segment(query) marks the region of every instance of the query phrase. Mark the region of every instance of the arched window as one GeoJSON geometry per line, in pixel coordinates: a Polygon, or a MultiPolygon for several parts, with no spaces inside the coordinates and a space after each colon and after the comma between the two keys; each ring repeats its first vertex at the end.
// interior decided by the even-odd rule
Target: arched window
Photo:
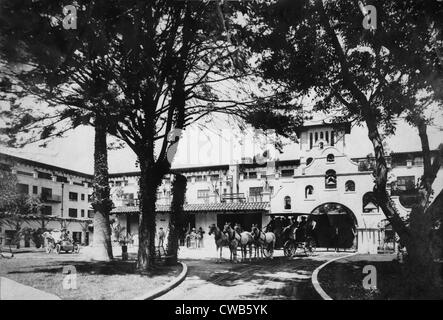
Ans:
{"type": "Polygon", "coordinates": [[[284,201],[284,209],[287,210],[291,209],[291,197],[287,196],[285,196],[284,201]]]}
{"type": "Polygon", "coordinates": [[[313,159],[314,158],[311,157],[307,158],[306,163],[306,165],[310,165],[312,163],[313,159]]]}
{"type": "Polygon", "coordinates": [[[335,189],[337,186],[336,176],[336,172],[333,170],[331,169],[327,171],[325,175],[325,188],[328,189],[335,189]]]}
{"type": "Polygon", "coordinates": [[[314,190],[313,186],[309,185],[305,187],[305,199],[307,199],[313,196],[314,190]]]}
{"type": "Polygon", "coordinates": [[[348,192],[354,192],[355,190],[355,182],[351,180],[347,180],[349,181],[346,181],[345,186],[345,191],[348,192]]]}
{"type": "Polygon", "coordinates": [[[335,156],[332,154],[328,154],[327,157],[327,162],[334,162],[335,160],[335,156]]]}
{"type": "Polygon", "coordinates": [[[379,211],[379,207],[377,201],[373,192],[368,192],[364,194],[362,200],[362,204],[363,208],[362,208],[364,213],[377,212],[379,211]]]}

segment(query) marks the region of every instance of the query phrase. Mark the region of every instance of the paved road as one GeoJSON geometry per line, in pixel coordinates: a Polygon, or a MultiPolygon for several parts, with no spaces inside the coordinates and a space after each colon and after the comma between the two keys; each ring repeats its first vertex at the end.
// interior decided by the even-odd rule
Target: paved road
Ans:
{"type": "Polygon", "coordinates": [[[277,257],[272,260],[261,260],[244,263],[233,264],[227,261],[216,263],[215,259],[207,259],[185,258],[181,260],[188,265],[188,276],[182,284],[165,295],[159,298],[167,300],[174,299],[198,300],[205,299],[218,299],[222,300],[227,299],[320,299],[311,284],[311,275],[315,268],[328,260],[339,256],[334,253],[320,253],[312,257],[299,257],[291,259],[283,257],[277,257]]]}

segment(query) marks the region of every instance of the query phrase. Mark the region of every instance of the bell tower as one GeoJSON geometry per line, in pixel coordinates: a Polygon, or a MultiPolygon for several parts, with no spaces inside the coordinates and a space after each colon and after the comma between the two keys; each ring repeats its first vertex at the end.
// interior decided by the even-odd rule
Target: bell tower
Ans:
{"type": "Polygon", "coordinates": [[[314,158],[320,155],[326,147],[333,147],[341,153],[345,153],[346,149],[346,134],[349,134],[351,126],[349,122],[333,123],[327,123],[323,121],[317,122],[309,121],[299,130],[298,134],[300,142],[300,146],[301,156],[305,158],[313,157],[314,158]]]}

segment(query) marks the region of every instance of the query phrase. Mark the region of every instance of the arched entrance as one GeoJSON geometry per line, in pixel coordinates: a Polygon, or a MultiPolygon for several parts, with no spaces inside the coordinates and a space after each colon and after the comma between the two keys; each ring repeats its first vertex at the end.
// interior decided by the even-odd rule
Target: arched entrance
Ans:
{"type": "Polygon", "coordinates": [[[308,220],[309,225],[314,224],[313,237],[315,238],[318,247],[335,248],[350,248],[354,246],[354,241],[356,237],[357,220],[352,211],[344,205],[337,203],[325,203],[315,208],[311,213],[308,220]]]}

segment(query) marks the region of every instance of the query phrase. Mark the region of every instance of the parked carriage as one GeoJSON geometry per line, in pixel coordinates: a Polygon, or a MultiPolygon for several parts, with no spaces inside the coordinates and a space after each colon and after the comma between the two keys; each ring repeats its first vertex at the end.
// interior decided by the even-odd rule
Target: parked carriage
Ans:
{"type": "MultiPolygon", "coordinates": [[[[292,257],[301,253],[306,255],[310,255],[314,253],[316,249],[316,242],[311,233],[296,227],[291,229],[291,226],[280,226],[272,230],[276,236],[275,249],[282,249],[286,257],[292,257]]],[[[269,255],[269,253],[265,251],[265,255],[269,255]]]]}
{"type": "Polygon", "coordinates": [[[74,242],[67,236],[66,232],[62,231],[54,230],[56,231],[47,232],[43,233],[44,240],[46,252],[48,254],[52,252],[59,254],[63,251],[67,253],[69,252],[74,253],[79,253],[80,247],[78,243],[74,242]]]}

